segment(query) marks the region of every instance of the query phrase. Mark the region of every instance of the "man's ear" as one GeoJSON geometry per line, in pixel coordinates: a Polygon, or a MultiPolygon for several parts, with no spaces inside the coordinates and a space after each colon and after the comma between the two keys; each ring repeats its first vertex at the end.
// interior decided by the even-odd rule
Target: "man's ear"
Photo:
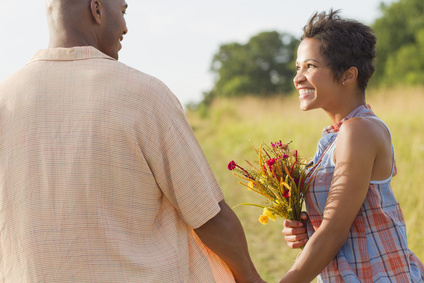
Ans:
{"type": "Polygon", "coordinates": [[[358,75],[358,69],[355,67],[350,67],[349,69],[345,71],[343,76],[342,78],[342,82],[343,86],[347,86],[352,84],[356,82],[358,75]]]}
{"type": "Polygon", "coordinates": [[[98,0],[90,0],[90,6],[91,12],[93,19],[97,22],[95,23],[101,24],[102,14],[102,8],[103,10],[102,3],[98,0]]]}

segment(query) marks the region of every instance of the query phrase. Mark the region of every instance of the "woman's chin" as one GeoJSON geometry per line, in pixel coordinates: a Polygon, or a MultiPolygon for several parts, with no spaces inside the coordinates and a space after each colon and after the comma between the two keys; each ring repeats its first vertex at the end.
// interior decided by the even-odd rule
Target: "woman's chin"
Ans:
{"type": "Polygon", "coordinates": [[[300,107],[299,105],[300,110],[305,111],[306,111],[310,110],[310,106],[309,108],[308,105],[304,103],[300,103],[300,107]]]}

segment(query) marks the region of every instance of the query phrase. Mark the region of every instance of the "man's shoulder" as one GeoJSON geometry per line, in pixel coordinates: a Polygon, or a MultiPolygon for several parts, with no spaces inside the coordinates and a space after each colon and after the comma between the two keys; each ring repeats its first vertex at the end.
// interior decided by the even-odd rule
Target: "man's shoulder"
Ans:
{"type": "Polygon", "coordinates": [[[115,65],[115,70],[114,74],[123,80],[127,82],[128,87],[134,87],[136,88],[142,86],[149,85],[152,91],[158,90],[165,91],[169,91],[169,89],[163,81],[156,77],[152,75],[146,73],[133,67],[129,66],[124,63],[117,61],[111,61],[110,63],[115,65]]]}
{"type": "Polygon", "coordinates": [[[177,97],[163,81],[158,78],[118,61],[112,61],[109,63],[115,64],[114,68],[117,76],[113,80],[117,83],[129,93],[135,93],[139,96],[146,96],[148,100],[152,102],[155,101],[160,105],[164,106],[167,105],[172,108],[176,107],[182,110],[182,107],[177,97]]]}

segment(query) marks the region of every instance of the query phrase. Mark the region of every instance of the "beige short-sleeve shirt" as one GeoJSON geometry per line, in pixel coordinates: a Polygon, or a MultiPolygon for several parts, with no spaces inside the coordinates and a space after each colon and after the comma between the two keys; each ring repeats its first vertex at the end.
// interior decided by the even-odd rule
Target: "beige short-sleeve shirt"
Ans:
{"type": "Polygon", "coordinates": [[[223,195],[177,99],[165,85],[155,78],[133,69],[109,57],[92,47],[77,47],[40,50],[25,67],[0,84],[0,282],[234,282],[232,274],[224,263],[201,243],[193,231],[217,214],[223,195]]]}

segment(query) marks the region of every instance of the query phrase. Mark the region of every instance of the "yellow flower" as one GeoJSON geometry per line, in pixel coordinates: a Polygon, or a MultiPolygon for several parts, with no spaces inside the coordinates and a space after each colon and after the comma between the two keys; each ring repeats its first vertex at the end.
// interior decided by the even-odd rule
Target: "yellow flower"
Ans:
{"type": "Polygon", "coordinates": [[[253,189],[254,185],[255,184],[251,181],[248,183],[248,187],[251,191],[253,189]]]}
{"type": "Polygon", "coordinates": [[[276,221],[276,217],[271,211],[266,208],[264,208],[263,213],[264,216],[266,216],[273,221],[276,221]]]}
{"type": "Polygon", "coordinates": [[[258,220],[260,220],[258,221],[264,225],[267,225],[269,221],[268,217],[265,215],[261,215],[258,220]]]}

